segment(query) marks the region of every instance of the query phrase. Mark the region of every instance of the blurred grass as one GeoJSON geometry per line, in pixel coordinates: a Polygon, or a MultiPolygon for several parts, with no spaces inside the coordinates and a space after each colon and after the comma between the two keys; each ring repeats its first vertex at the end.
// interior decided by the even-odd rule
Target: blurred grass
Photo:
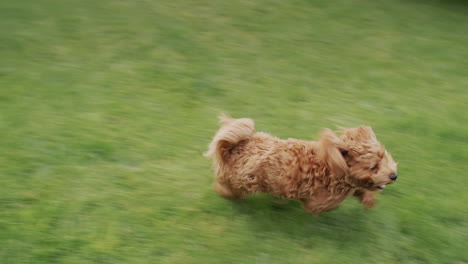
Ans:
{"type": "Polygon", "coordinates": [[[468,34],[468,4],[463,1],[271,1],[89,1],[26,0],[0,2],[0,147],[3,153],[0,157],[0,263],[441,263],[468,262],[466,163],[468,156],[468,34]],[[201,156],[217,128],[216,115],[223,110],[238,117],[248,116],[256,120],[258,130],[268,131],[278,136],[314,139],[322,127],[370,125],[399,163],[399,181],[384,192],[377,207],[364,212],[354,200],[348,201],[337,210],[315,218],[303,212],[299,204],[273,205],[269,195],[259,195],[238,203],[223,200],[212,191],[210,163],[201,156]]]}

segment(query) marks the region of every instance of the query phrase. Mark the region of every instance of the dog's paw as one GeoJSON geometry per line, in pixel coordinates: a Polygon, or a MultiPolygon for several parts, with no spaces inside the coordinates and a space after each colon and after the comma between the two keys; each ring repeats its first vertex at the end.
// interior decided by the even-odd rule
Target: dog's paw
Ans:
{"type": "Polygon", "coordinates": [[[369,209],[373,207],[374,207],[375,203],[376,203],[374,198],[372,197],[364,197],[361,201],[361,203],[365,209],[369,209]]]}

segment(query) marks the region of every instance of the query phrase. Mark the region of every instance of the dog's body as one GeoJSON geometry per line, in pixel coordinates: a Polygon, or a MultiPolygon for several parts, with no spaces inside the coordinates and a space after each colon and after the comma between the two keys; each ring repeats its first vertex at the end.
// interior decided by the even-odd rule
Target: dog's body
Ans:
{"type": "Polygon", "coordinates": [[[331,130],[325,130],[319,141],[308,141],[293,139],[283,140],[262,132],[254,133],[254,122],[248,118],[234,119],[222,114],[220,118],[223,125],[215,136],[206,155],[212,157],[215,170],[215,190],[224,197],[232,199],[239,199],[249,194],[265,192],[287,199],[293,199],[302,201],[307,212],[317,215],[322,212],[334,209],[347,198],[352,195],[357,196],[366,208],[372,207],[377,190],[382,189],[387,184],[393,183],[396,178],[396,165],[392,158],[379,143],[371,129],[367,127],[362,127],[344,130],[342,136],[338,138],[331,130]]]}

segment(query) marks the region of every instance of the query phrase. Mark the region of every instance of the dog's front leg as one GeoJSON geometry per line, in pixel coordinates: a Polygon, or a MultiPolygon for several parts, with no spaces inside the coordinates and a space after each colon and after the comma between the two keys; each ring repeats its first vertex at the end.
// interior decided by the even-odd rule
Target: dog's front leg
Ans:
{"type": "Polygon", "coordinates": [[[369,191],[361,189],[360,190],[356,190],[354,194],[353,195],[357,197],[364,208],[369,209],[373,207],[375,205],[376,201],[376,197],[378,193],[377,191],[369,191]]]}

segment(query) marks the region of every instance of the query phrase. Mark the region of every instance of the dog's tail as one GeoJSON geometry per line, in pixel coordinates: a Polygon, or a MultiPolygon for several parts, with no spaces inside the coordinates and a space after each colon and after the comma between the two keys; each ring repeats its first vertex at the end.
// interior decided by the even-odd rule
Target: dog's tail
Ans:
{"type": "Polygon", "coordinates": [[[253,135],[255,129],[253,120],[248,118],[234,119],[229,116],[225,114],[220,114],[219,119],[222,125],[214,137],[212,141],[209,145],[208,151],[203,155],[212,158],[217,164],[222,165],[226,160],[228,156],[229,149],[230,149],[237,144],[242,141],[249,138],[253,135]]]}

